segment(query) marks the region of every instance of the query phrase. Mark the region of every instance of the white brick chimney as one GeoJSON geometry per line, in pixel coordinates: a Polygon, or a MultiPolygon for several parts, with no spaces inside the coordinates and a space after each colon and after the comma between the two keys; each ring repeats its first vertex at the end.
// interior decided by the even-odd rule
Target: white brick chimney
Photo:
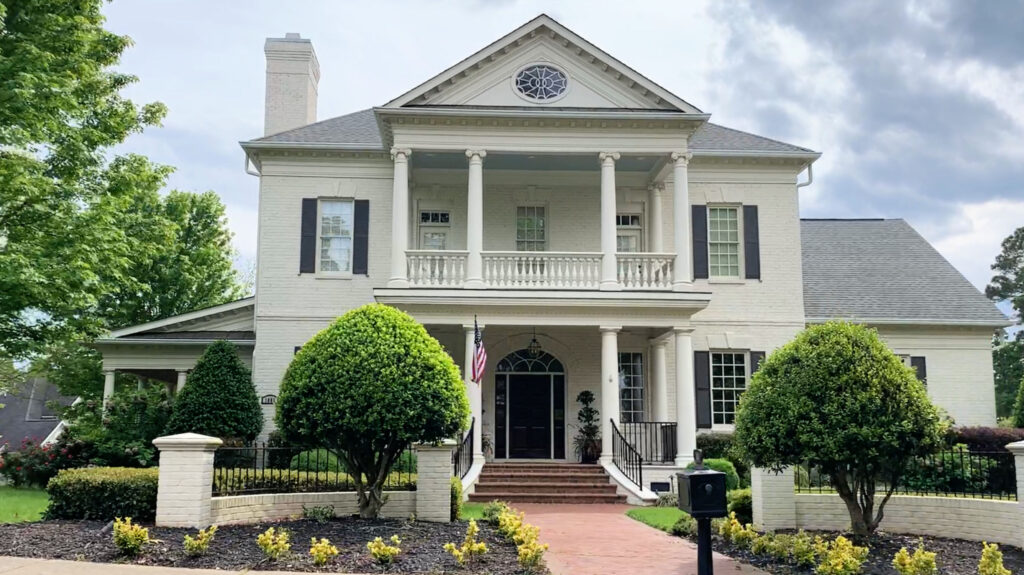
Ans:
{"type": "Polygon", "coordinates": [[[284,38],[267,38],[265,43],[266,67],[265,135],[277,133],[315,122],[316,118],[318,82],[320,73],[319,65],[310,39],[302,39],[298,33],[287,33],[284,38]]]}

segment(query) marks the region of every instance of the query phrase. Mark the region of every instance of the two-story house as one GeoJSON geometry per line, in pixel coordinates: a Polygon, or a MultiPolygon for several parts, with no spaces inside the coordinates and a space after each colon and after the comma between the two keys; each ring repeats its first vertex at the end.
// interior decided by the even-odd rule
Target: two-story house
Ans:
{"type": "Polygon", "coordinates": [[[292,34],[267,40],[265,135],[242,143],[251,173],[260,178],[256,297],[116,332],[101,343],[111,391],[114,369],[126,369],[179,385],[204,344],[219,338],[238,342],[271,416],[279,382],[295,351],[342,312],[372,301],[404,309],[427,327],[461,366],[472,358],[474,317],[482,327],[489,358],[482,385],[466,382],[474,419],[475,461],[514,459],[573,461],[578,392],[590,389],[599,399],[603,464],[622,485],[630,483],[612,457],[626,443],[639,452],[646,466],[639,494],[690,461],[699,431],[730,430],[739,398],[761,359],[809,324],[839,317],[871,324],[927,383],[929,394],[961,424],[995,424],[990,340],[993,330],[1009,322],[903,220],[799,220],[799,193],[810,181],[817,152],[710,123],[708,114],[629,67],[543,14],[439,74],[379,107],[317,122],[319,65],[311,41],[292,34]]]}

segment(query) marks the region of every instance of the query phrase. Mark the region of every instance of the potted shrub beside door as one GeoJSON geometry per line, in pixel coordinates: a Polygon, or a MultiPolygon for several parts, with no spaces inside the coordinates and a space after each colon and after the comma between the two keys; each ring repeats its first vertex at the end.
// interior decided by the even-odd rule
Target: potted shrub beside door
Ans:
{"type": "Polygon", "coordinates": [[[577,417],[579,424],[577,433],[574,439],[574,448],[582,464],[593,464],[598,460],[601,451],[600,434],[599,411],[591,405],[595,402],[594,394],[590,391],[585,389],[578,394],[576,400],[581,406],[578,412],[577,417]]]}

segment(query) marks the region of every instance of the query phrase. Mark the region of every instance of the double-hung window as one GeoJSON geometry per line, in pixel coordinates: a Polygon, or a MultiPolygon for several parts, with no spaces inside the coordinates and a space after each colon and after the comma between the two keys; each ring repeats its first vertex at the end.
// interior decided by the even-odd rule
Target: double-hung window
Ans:
{"type": "Polygon", "coordinates": [[[710,353],[711,369],[711,408],[713,425],[733,425],[741,394],[746,390],[748,376],[748,356],[747,352],[724,351],[710,353]]]}
{"type": "Polygon", "coordinates": [[[619,358],[620,422],[625,423],[644,422],[644,369],[643,354],[636,352],[621,352],[619,358]]]}
{"type": "Polygon", "coordinates": [[[739,221],[739,208],[734,206],[708,206],[708,261],[710,278],[740,278],[740,244],[739,221]]]}
{"type": "Polygon", "coordinates": [[[319,272],[346,274],[351,273],[353,244],[354,204],[353,200],[333,199],[320,199],[319,204],[320,225],[319,230],[319,272]]]}
{"type": "Polygon", "coordinates": [[[616,251],[621,253],[638,252],[642,251],[642,240],[643,236],[642,217],[638,214],[617,214],[616,217],[616,251]]]}
{"type": "Polygon", "coordinates": [[[516,225],[516,251],[546,251],[547,243],[545,210],[544,206],[518,206],[517,210],[516,225]]]}
{"type": "Polygon", "coordinates": [[[451,224],[450,212],[446,210],[421,210],[420,214],[419,229],[420,233],[419,242],[420,249],[427,250],[444,250],[448,249],[448,241],[451,224]]]}

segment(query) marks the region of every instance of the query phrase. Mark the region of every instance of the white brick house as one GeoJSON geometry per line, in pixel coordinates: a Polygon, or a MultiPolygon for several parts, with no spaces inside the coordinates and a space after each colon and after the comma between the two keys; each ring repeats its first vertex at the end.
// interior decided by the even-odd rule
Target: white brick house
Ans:
{"type": "Polygon", "coordinates": [[[645,458],[644,488],[690,460],[697,432],[730,428],[739,394],[762,356],[788,341],[807,324],[840,316],[870,324],[926,378],[930,395],[962,425],[995,424],[990,338],[994,329],[1010,322],[902,220],[800,222],[799,193],[820,153],[710,123],[709,116],[543,14],[389,103],[318,122],[316,112],[319,66],[311,42],[296,35],[267,39],[266,136],[241,143],[251,168],[259,177],[258,267],[255,298],[116,332],[99,344],[112,387],[114,370],[123,369],[180,382],[204,344],[223,337],[240,343],[259,391],[269,403],[295,350],[342,312],[372,301],[393,305],[414,315],[464,367],[471,352],[474,315],[484,329],[489,358],[483,385],[468,384],[479,461],[483,435],[490,439],[494,458],[576,461],[572,447],[579,391],[594,391],[602,419],[602,460],[611,473],[614,424],[645,458]]]}

